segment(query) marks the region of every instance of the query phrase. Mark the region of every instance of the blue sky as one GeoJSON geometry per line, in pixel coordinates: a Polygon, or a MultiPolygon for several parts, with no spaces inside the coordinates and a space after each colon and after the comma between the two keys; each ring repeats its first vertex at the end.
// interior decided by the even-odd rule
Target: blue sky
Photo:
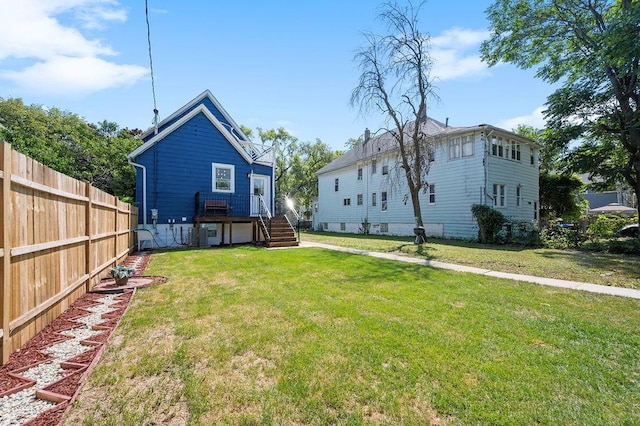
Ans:
{"type": "MultiPolygon", "coordinates": [[[[349,103],[350,93],[357,83],[359,72],[353,59],[355,50],[363,44],[362,31],[384,32],[376,18],[382,2],[361,0],[332,0],[312,1],[290,0],[249,0],[230,2],[187,0],[148,0],[157,105],[161,120],[208,88],[236,121],[253,129],[283,127],[303,141],[323,140],[334,149],[342,149],[347,139],[360,136],[366,127],[376,129],[382,125],[383,117],[376,115],[361,116],[349,103]]],[[[123,127],[146,129],[152,125],[153,107],[144,7],[144,0],[0,0],[0,98],[19,97],[26,103],[53,106],[79,114],[90,122],[114,121],[123,127]]],[[[422,30],[431,34],[437,91],[441,101],[430,105],[430,116],[457,127],[486,123],[509,129],[520,123],[544,127],[541,110],[552,87],[534,77],[534,70],[521,70],[507,64],[490,68],[480,62],[478,50],[481,41],[489,35],[485,12],[491,0],[429,0],[423,8],[420,18],[422,30]]]]}

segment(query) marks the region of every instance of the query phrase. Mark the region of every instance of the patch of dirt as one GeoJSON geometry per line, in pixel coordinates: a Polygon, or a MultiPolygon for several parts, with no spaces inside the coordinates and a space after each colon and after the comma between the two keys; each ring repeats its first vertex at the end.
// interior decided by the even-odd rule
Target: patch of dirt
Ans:
{"type": "Polygon", "coordinates": [[[79,397],[75,403],[73,409],[69,410],[64,417],[64,426],[81,426],[85,424],[87,418],[99,419],[109,417],[113,424],[127,424],[126,419],[140,417],[144,414],[144,424],[151,425],[182,426],[188,423],[188,407],[182,394],[183,383],[175,377],[153,375],[155,376],[137,376],[125,385],[121,383],[116,389],[112,389],[107,385],[94,386],[90,381],[83,386],[79,397]],[[144,406],[134,405],[126,402],[145,400],[144,406]],[[118,409],[114,410],[111,398],[116,398],[118,402],[118,409]],[[173,399],[174,395],[179,395],[178,399],[173,399]],[[143,399],[138,395],[144,395],[143,399]]]}

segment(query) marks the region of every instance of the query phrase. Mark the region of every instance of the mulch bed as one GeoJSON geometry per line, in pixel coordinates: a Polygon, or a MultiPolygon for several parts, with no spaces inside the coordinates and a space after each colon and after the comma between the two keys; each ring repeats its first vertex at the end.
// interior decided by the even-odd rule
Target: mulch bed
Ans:
{"type": "Polygon", "coordinates": [[[16,374],[7,372],[0,372],[0,388],[8,389],[13,393],[32,386],[37,382],[25,377],[20,376],[16,374]]]}
{"type": "Polygon", "coordinates": [[[120,317],[115,317],[106,320],[98,324],[97,324],[92,328],[97,329],[105,329],[114,328],[118,323],[120,319],[120,317]]]}
{"type": "Polygon", "coordinates": [[[76,328],[82,327],[84,325],[76,321],[71,320],[63,318],[59,318],[47,326],[44,330],[53,332],[57,332],[70,330],[76,328]]]}
{"type": "Polygon", "coordinates": [[[59,381],[55,382],[50,385],[43,388],[43,390],[65,396],[70,398],[73,396],[80,386],[82,377],[85,373],[85,369],[81,369],[74,372],[68,375],[59,381]]]}
{"type": "Polygon", "coordinates": [[[110,335],[112,330],[111,330],[88,337],[87,339],[81,341],[81,345],[86,343],[90,345],[93,343],[103,343],[107,341],[110,335]]]}
{"type": "Polygon", "coordinates": [[[67,360],[67,362],[89,365],[94,359],[97,355],[101,348],[97,346],[84,352],[79,355],[67,360]]]}
{"type": "Polygon", "coordinates": [[[68,320],[73,320],[91,314],[91,312],[87,310],[80,308],[76,307],[72,305],[69,309],[60,315],[56,320],[60,319],[60,318],[68,320]]]}
{"type": "MultiPolygon", "coordinates": [[[[45,362],[53,358],[49,355],[44,353],[37,347],[27,347],[13,353],[9,358],[8,362],[4,364],[0,370],[0,373],[16,372],[20,372],[44,362],[45,362]]],[[[0,396],[11,388],[5,388],[4,386],[0,386],[0,396]]]]}
{"type": "Polygon", "coordinates": [[[50,409],[42,413],[36,417],[27,422],[22,424],[22,426],[58,426],[63,415],[65,411],[69,404],[65,402],[57,405],[50,409]]]}

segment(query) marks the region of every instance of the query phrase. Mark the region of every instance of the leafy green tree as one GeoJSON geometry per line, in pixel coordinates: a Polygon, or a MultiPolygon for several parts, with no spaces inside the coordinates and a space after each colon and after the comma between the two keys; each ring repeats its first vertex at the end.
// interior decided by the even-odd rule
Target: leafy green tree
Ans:
{"type": "Polygon", "coordinates": [[[542,147],[540,155],[539,194],[541,219],[547,220],[551,218],[576,219],[580,217],[584,210],[581,194],[584,185],[579,177],[572,173],[560,173],[559,157],[560,153],[556,146],[547,140],[549,131],[537,129],[532,126],[521,124],[513,132],[538,142],[542,147]]]}
{"type": "Polygon", "coordinates": [[[608,173],[615,169],[640,196],[640,88],[639,83],[640,41],[640,2],[635,0],[497,0],[487,11],[492,36],[482,44],[482,58],[492,66],[502,61],[512,63],[522,68],[538,67],[537,77],[551,83],[560,83],[560,88],[548,97],[546,115],[555,145],[565,150],[573,140],[582,137],[587,142],[568,157],[581,156],[580,165],[595,164],[603,153],[601,147],[608,144],[614,148],[612,152],[624,154],[625,159],[614,168],[597,169],[592,173],[608,173]],[[588,156],[593,159],[583,163],[588,156]]]}
{"type": "Polygon", "coordinates": [[[365,44],[356,54],[355,59],[361,71],[359,81],[352,93],[351,104],[360,108],[361,114],[373,111],[382,113],[389,121],[389,134],[395,139],[400,167],[401,179],[406,181],[412,203],[413,211],[417,226],[423,226],[423,219],[419,195],[427,186],[427,176],[429,169],[428,151],[434,142],[422,132],[420,122],[426,118],[428,101],[436,97],[431,75],[432,61],[430,54],[430,35],[419,28],[418,16],[424,1],[415,7],[409,0],[408,6],[402,7],[395,3],[385,3],[379,18],[386,27],[389,35],[379,36],[372,33],[365,33],[365,44]]]}
{"type": "Polygon", "coordinates": [[[258,128],[258,134],[263,144],[274,145],[276,152],[276,157],[275,184],[276,196],[281,197],[287,195],[287,191],[291,184],[291,175],[290,171],[294,163],[299,162],[298,143],[298,139],[282,128],[265,130],[258,128]]]}
{"type": "Polygon", "coordinates": [[[288,190],[289,195],[297,200],[299,206],[311,206],[313,198],[317,197],[318,193],[318,180],[316,172],[343,153],[340,151],[332,151],[330,147],[319,139],[316,139],[315,143],[307,142],[300,144],[299,149],[299,155],[291,170],[291,174],[292,178],[288,190]]]}
{"type": "Polygon", "coordinates": [[[545,172],[540,174],[540,214],[542,219],[559,218],[566,220],[577,219],[584,213],[580,195],[584,185],[581,179],[576,174],[562,174],[545,172]]]}
{"type": "Polygon", "coordinates": [[[36,105],[27,106],[19,99],[0,99],[0,139],[9,142],[16,151],[20,152],[53,169],[77,179],[89,182],[98,188],[127,200],[132,199],[135,188],[135,170],[128,164],[126,155],[140,145],[141,141],[136,137],[140,130],[120,129],[116,123],[106,121],[96,124],[88,124],[79,115],[53,108],[47,108],[36,105]]]}
{"type": "Polygon", "coordinates": [[[258,128],[258,134],[262,143],[275,145],[277,149],[275,180],[277,197],[288,197],[296,199],[297,207],[310,206],[313,198],[317,196],[317,177],[315,172],[343,153],[339,151],[332,151],[330,147],[318,139],[314,143],[308,142],[301,142],[294,136],[290,134],[283,128],[263,130],[258,128]]]}

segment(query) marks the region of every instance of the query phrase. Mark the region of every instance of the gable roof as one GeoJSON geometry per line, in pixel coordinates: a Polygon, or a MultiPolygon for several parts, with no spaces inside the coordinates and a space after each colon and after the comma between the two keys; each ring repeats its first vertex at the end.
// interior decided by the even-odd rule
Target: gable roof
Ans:
{"type": "MultiPolygon", "coordinates": [[[[157,133],[160,133],[164,130],[163,127],[178,119],[182,115],[199,104],[202,104],[205,99],[209,99],[222,115],[231,127],[231,131],[239,136],[239,139],[249,141],[248,137],[242,132],[241,127],[237,124],[220,103],[213,95],[209,89],[207,89],[201,93],[186,104],[158,123],[157,128],[161,130],[157,133]]],[[[141,134],[140,138],[144,140],[155,131],[155,127],[151,127],[141,134]]]]}
{"type": "MultiPolygon", "coordinates": [[[[315,173],[318,175],[322,174],[350,166],[371,157],[398,149],[397,142],[392,133],[388,131],[372,138],[367,141],[358,143],[355,147],[322,168],[315,173]]],[[[511,132],[486,124],[481,124],[476,126],[462,127],[457,127],[449,126],[437,120],[428,117],[426,120],[420,122],[421,131],[429,137],[448,136],[482,130],[486,131],[495,130],[508,134],[523,141],[539,146],[535,141],[529,139],[511,132]]],[[[407,124],[406,134],[413,129],[414,122],[407,124]]]]}
{"type": "MultiPolygon", "coordinates": [[[[126,156],[132,160],[149,149],[168,136],[187,122],[197,115],[202,113],[218,130],[225,138],[249,164],[253,164],[253,159],[241,145],[237,139],[230,132],[209,110],[205,105],[201,104],[194,108],[183,116],[126,156]]],[[[178,116],[175,112],[173,115],[178,116]]]]}

